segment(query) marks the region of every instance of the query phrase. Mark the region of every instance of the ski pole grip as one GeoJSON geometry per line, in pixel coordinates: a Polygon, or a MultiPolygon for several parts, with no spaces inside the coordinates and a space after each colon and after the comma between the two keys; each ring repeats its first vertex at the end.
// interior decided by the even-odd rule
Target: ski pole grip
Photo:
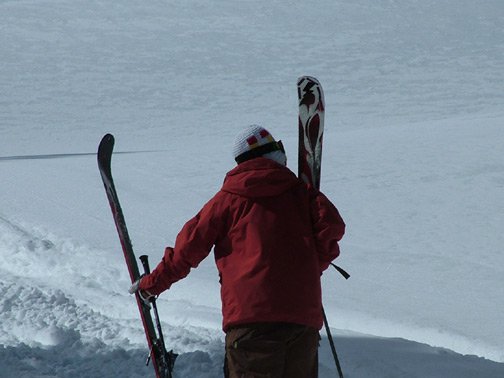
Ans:
{"type": "Polygon", "coordinates": [[[148,260],[148,256],[146,255],[141,255],[139,258],[143,266],[144,272],[146,274],[150,274],[150,269],[148,260]]]}

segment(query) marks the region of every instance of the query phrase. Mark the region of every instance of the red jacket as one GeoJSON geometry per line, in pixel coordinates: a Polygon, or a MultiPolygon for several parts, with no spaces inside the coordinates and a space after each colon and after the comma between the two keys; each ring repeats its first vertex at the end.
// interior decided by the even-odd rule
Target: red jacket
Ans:
{"type": "Polygon", "coordinates": [[[261,322],[287,322],[306,325],[321,329],[322,321],[320,275],[339,254],[338,242],[344,234],[345,225],[337,210],[321,192],[308,187],[287,168],[267,158],[257,158],[242,163],[227,174],[222,188],[202,209],[197,215],[186,223],[178,235],[174,248],[168,247],[162,260],[153,272],[141,280],[140,288],[156,295],[169,288],[171,284],[183,278],[208,255],[213,246],[216,263],[220,277],[224,331],[234,325],[261,322]]]}

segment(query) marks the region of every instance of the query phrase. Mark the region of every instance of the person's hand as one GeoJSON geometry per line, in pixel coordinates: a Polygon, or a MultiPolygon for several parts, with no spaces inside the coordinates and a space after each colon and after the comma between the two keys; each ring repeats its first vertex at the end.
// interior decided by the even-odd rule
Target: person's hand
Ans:
{"type": "Polygon", "coordinates": [[[140,284],[142,277],[141,277],[133,283],[130,287],[128,291],[131,294],[139,293],[138,294],[143,303],[147,305],[150,309],[150,305],[151,301],[156,297],[154,295],[149,292],[145,290],[141,290],[140,288],[140,284]]]}

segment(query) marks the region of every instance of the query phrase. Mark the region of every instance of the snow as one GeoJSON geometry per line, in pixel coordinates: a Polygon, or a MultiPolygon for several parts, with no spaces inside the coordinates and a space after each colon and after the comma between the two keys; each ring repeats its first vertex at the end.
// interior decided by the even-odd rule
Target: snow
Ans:
{"type": "MultiPolygon", "coordinates": [[[[109,131],[117,138],[112,170],[137,255],[148,253],[154,266],[182,226],[219,188],[225,172],[235,166],[231,156],[233,137],[243,126],[259,122],[284,141],[291,169],[296,170],[296,78],[304,74],[314,75],[323,83],[327,105],[321,189],[336,203],[349,227],[338,263],[353,275],[347,282],[333,270],[323,274],[324,302],[345,377],[504,377],[504,285],[504,233],[504,163],[502,157],[504,110],[504,5],[501,0],[435,0],[197,1],[108,2],[101,0],[4,0],[0,2],[0,272],[0,377],[152,377],[152,367],[145,367],[146,345],[134,301],[128,294],[129,279],[94,157],[101,137],[109,131]]],[[[211,257],[159,298],[158,303],[167,345],[180,355],[176,365],[176,377],[222,377],[223,342],[218,277],[211,257]]],[[[322,332],[320,377],[336,375],[327,340],[322,332]]]]}

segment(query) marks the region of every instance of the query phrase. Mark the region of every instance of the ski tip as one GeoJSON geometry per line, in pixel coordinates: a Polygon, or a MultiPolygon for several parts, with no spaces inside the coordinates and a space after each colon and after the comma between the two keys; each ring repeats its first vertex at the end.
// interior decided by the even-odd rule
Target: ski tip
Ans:
{"type": "Polygon", "coordinates": [[[104,166],[106,165],[106,161],[109,161],[112,154],[113,149],[114,145],[114,136],[111,134],[107,134],[105,135],[104,135],[99,145],[98,150],[98,161],[100,166],[104,166]]]}
{"type": "Polygon", "coordinates": [[[298,85],[299,85],[304,81],[312,82],[316,84],[320,85],[320,84],[319,80],[312,76],[306,75],[299,77],[297,81],[298,85]]]}
{"type": "Polygon", "coordinates": [[[113,148],[114,142],[115,140],[113,135],[111,134],[105,134],[102,139],[99,145],[99,151],[105,150],[106,149],[110,149],[112,146],[113,148]]]}
{"type": "Polygon", "coordinates": [[[102,139],[102,142],[111,143],[111,142],[113,143],[115,138],[114,137],[112,134],[108,133],[104,135],[102,139]]]}

